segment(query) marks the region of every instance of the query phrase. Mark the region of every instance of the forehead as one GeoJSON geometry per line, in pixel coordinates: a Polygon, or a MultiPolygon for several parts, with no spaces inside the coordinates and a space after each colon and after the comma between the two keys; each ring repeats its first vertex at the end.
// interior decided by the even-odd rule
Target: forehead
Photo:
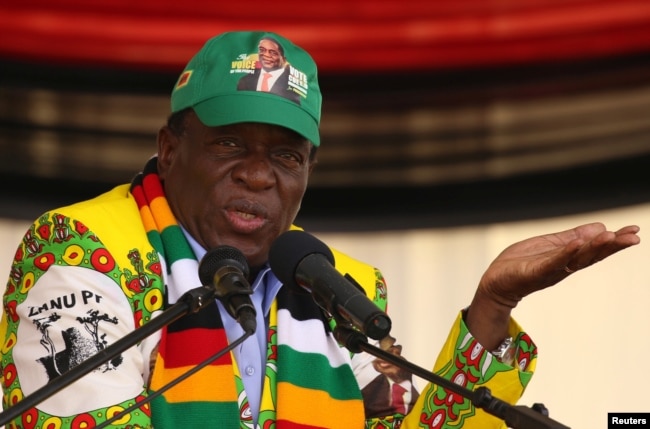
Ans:
{"type": "Polygon", "coordinates": [[[203,130],[207,133],[214,135],[220,135],[247,136],[256,135],[271,140],[275,140],[279,139],[288,142],[297,144],[308,143],[307,139],[289,128],[277,125],[255,122],[247,122],[218,126],[206,126],[196,117],[194,122],[195,126],[203,130]]]}
{"type": "Polygon", "coordinates": [[[244,122],[218,126],[210,126],[203,124],[199,117],[193,110],[189,110],[184,118],[186,131],[195,136],[199,136],[203,135],[206,138],[214,138],[220,136],[237,136],[243,138],[254,136],[258,138],[274,140],[278,140],[297,145],[304,145],[310,149],[312,145],[307,138],[288,128],[273,124],[269,124],[258,122],[244,122]]]}

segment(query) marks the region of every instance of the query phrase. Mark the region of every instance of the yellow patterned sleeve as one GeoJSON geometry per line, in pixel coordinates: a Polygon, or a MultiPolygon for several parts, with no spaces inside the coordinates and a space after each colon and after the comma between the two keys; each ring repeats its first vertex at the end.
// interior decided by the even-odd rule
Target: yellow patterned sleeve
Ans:
{"type": "MultiPolygon", "coordinates": [[[[510,334],[515,340],[517,347],[514,362],[512,366],[499,362],[472,337],[463,320],[460,312],[434,366],[434,372],[470,390],[474,390],[482,386],[488,388],[494,397],[513,404],[519,400],[532,376],[535,368],[537,353],[537,348],[530,338],[513,319],[510,324],[510,334]]],[[[424,389],[413,409],[404,419],[401,429],[432,428],[440,429],[451,428],[478,429],[502,429],[506,427],[503,421],[474,406],[471,401],[433,384],[428,384],[424,389]]]]}

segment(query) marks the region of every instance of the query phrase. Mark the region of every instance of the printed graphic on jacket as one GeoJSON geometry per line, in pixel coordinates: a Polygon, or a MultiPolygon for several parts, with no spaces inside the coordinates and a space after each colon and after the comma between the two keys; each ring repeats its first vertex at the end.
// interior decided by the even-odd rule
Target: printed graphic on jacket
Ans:
{"type": "MultiPolygon", "coordinates": [[[[366,418],[387,416],[395,414],[406,415],[413,407],[419,396],[419,392],[410,373],[394,364],[378,358],[373,357],[364,368],[361,380],[371,380],[361,386],[364,399],[364,406],[366,418]]],[[[390,335],[379,341],[378,347],[396,356],[402,357],[402,346],[397,343],[395,338],[390,335]]]]}
{"type": "MultiPolygon", "coordinates": [[[[34,319],[34,323],[42,335],[40,343],[49,354],[36,360],[45,367],[49,382],[105,349],[108,344],[105,333],[100,333],[99,328],[100,323],[111,323],[117,325],[119,320],[115,317],[109,317],[107,313],[100,314],[100,310],[92,309],[87,312],[87,317],[77,317],[77,320],[88,336],[83,334],[78,327],[71,327],[59,332],[64,342],[64,349],[57,352],[57,347],[50,335],[50,327],[56,332],[56,322],[62,317],[55,312],[48,316],[34,319]]],[[[105,372],[113,370],[121,364],[123,359],[121,355],[112,358],[95,370],[105,372]]]]}
{"type": "MultiPolygon", "coordinates": [[[[122,255],[113,255],[85,225],[60,214],[48,213],[40,218],[30,227],[16,253],[4,301],[6,311],[7,329],[2,348],[2,362],[8,376],[3,381],[5,407],[18,401],[50,383],[55,383],[65,373],[116,342],[150,319],[153,313],[163,309],[161,267],[156,252],[141,256],[139,251],[124,251],[122,255]],[[42,370],[34,370],[34,361],[41,365],[42,370]]],[[[22,416],[22,427],[31,427],[31,423],[46,421],[50,424],[75,427],[82,422],[90,426],[121,410],[146,393],[144,373],[149,363],[137,347],[131,347],[56,393],[22,416]],[[114,386],[101,395],[87,394],[99,385],[114,386]],[[69,397],[83,397],[84,401],[69,401],[69,397]]],[[[147,421],[148,405],[121,419],[132,422],[147,421]]]]}

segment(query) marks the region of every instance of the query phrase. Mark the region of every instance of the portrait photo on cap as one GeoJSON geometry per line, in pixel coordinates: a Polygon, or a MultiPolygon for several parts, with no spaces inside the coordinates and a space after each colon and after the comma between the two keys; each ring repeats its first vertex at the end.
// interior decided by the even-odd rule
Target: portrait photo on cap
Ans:
{"type": "Polygon", "coordinates": [[[246,68],[239,70],[246,73],[238,82],[237,89],[242,90],[270,92],[300,104],[301,98],[306,97],[308,89],[306,79],[306,75],[290,65],[285,56],[284,48],[276,39],[270,36],[266,36],[260,39],[257,52],[247,56],[245,65],[254,65],[254,69],[246,68]]]}

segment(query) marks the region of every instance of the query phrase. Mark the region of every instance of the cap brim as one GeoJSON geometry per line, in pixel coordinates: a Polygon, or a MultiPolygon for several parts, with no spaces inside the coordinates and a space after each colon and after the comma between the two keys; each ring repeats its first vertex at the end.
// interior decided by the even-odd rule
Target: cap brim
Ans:
{"type": "Polygon", "coordinates": [[[296,103],[273,94],[250,91],[238,91],[237,93],[220,95],[200,102],[192,107],[203,124],[207,126],[221,126],[246,122],[255,122],[283,126],[296,132],[310,141],[316,146],[320,146],[320,139],[317,120],[296,103]]]}

